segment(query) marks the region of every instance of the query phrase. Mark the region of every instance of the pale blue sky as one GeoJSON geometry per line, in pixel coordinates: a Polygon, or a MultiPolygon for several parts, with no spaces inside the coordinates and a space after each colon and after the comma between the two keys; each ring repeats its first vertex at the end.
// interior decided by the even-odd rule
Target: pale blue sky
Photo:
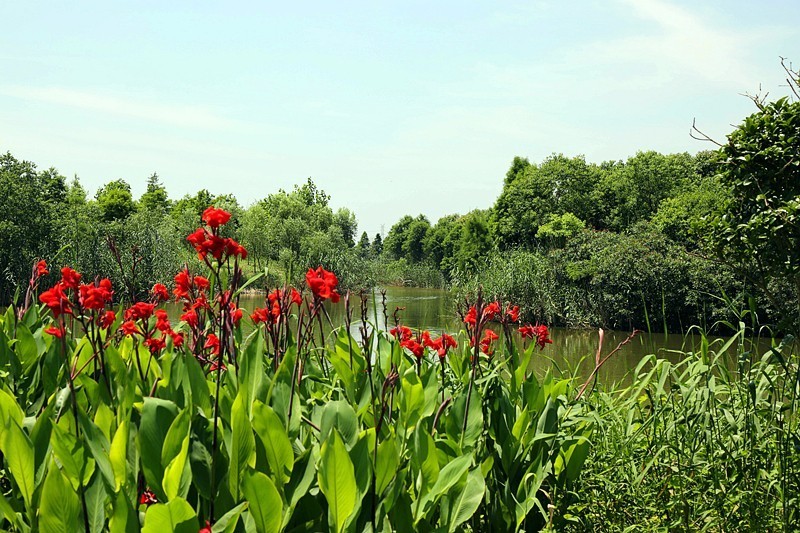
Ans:
{"type": "Polygon", "coordinates": [[[591,161],[626,158],[640,150],[695,152],[710,147],[688,137],[692,119],[711,136],[721,139],[754,108],[740,93],[768,90],[774,95],[786,94],[778,56],[786,56],[800,64],[800,2],[634,0],[562,2],[309,2],[301,4],[253,2],[170,1],[106,2],[4,2],[0,9],[0,150],[80,178],[91,194],[106,181],[125,178],[139,197],[151,172],[158,172],[173,199],[201,189],[235,194],[243,206],[310,177],[332,196],[332,205],[350,207],[370,235],[406,214],[425,213],[433,222],[442,215],[491,206],[501,189],[503,176],[515,154],[539,161],[552,153],[583,154],[591,161]]]}

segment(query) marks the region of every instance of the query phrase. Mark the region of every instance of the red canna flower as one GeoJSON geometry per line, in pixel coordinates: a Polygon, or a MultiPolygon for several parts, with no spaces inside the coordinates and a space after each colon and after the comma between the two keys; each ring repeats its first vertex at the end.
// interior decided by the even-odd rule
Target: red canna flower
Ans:
{"type": "Polygon", "coordinates": [[[270,319],[271,315],[266,308],[260,308],[256,307],[250,317],[254,323],[254,324],[258,324],[266,322],[270,319]]]}
{"type": "Polygon", "coordinates": [[[155,315],[157,320],[156,324],[156,328],[160,331],[165,332],[165,333],[171,330],[171,326],[167,312],[163,309],[159,309],[155,311],[155,315]]]}
{"type": "Polygon", "coordinates": [[[36,273],[37,277],[40,277],[49,274],[49,270],[47,269],[47,265],[45,261],[41,260],[36,263],[36,273]]]}
{"type": "Polygon", "coordinates": [[[208,335],[207,339],[204,345],[204,349],[211,349],[213,355],[219,355],[220,347],[220,343],[219,338],[213,333],[208,335]]]}
{"type": "Polygon", "coordinates": [[[390,330],[390,334],[396,338],[404,342],[412,338],[414,332],[409,328],[405,326],[398,326],[390,330]]]}
{"type": "Polygon", "coordinates": [[[65,329],[61,326],[57,327],[55,326],[51,326],[44,330],[44,332],[57,338],[63,338],[65,334],[65,329]]]}
{"type": "Polygon", "coordinates": [[[144,340],[144,344],[150,350],[151,354],[157,354],[166,347],[165,339],[162,337],[158,338],[150,337],[144,340]]]}
{"type": "Polygon", "coordinates": [[[519,306],[513,306],[509,303],[507,306],[505,313],[509,321],[513,323],[518,321],[520,312],[519,306]]]}
{"type": "Polygon", "coordinates": [[[231,310],[231,317],[233,321],[234,325],[238,325],[240,321],[243,316],[243,309],[235,307],[232,301],[230,306],[231,310]]]}
{"type": "Polygon", "coordinates": [[[483,353],[489,356],[493,356],[494,350],[492,346],[492,342],[498,339],[499,337],[493,330],[487,329],[484,334],[484,336],[480,343],[480,348],[483,353]]]}
{"type": "Polygon", "coordinates": [[[174,276],[175,286],[173,293],[177,299],[188,299],[189,297],[192,285],[192,279],[188,272],[188,270],[184,269],[174,276]]]}
{"type": "Polygon", "coordinates": [[[141,495],[139,499],[139,505],[149,505],[153,504],[158,503],[157,497],[150,489],[146,489],[141,495]]]}
{"type": "Polygon", "coordinates": [[[197,275],[193,278],[192,282],[194,287],[202,291],[206,290],[210,287],[210,283],[208,279],[202,276],[197,275]]]}
{"type": "Polygon", "coordinates": [[[116,315],[114,311],[106,311],[103,315],[99,317],[99,326],[103,329],[108,329],[116,320],[116,315]]]}
{"type": "Polygon", "coordinates": [[[212,530],[210,521],[206,520],[205,523],[205,527],[201,528],[198,533],[212,533],[212,530]]]}
{"type": "Polygon", "coordinates": [[[477,312],[474,304],[468,311],[464,318],[464,323],[475,326],[477,321],[477,312]]]}
{"type": "Polygon", "coordinates": [[[129,319],[120,326],[120,330],[123,334],[127,336],[131,336],[135,334],[139,334],[140,332],[135,322],[129,319]]]}
{"type": "Polygon", "coordinates": [[[137,302],[125,311],[124,316],[126,320],[134,320],[138,319],[147,320],[152,316],[155,308],[155,304],[144,302],[137,302]]]}
{"type": "Polygon", "coordinates": [[[66,266],[61,269],[62,277],[62,282],[66,289],[67,288],[77,289],[81,279],[81,275],[79,273],[67,266],[66,266]]]}
{"type": "Polygon", "coordinates": [[[542,349],[544,349],[545,345],[553,342],[549,337],[549,331],[546,325],[532,325],[520,326],[519,331],[522,338],[531,338],[536,340],[536,344],[542,349]]]}
{"type": "Polygon", "coordinates": [[[501,308],[498,302],[495,301],[490,303],[484,308],[483,312],[483,316],[486,321],[490,321],[494,319],[494,318],[501,313],[501,308]]]}
{"type": "Polygon", "coordinates": [[[177,348],[181,347],[183,343],[184,339],[183,335],[180,333],[175,332],[170,330],[169,334],[172,339],[174,347],[177,348]]]}
{"type": "Polygon", "coordinates": [[[405,348],[412,352],[415,357],[420,360],[423,355],[424,351],[423,345],[418,342],[414,339],[406,339],[408,340],[401,341],[400,345],[405,348]]]}
{"type": "Polygon", "coordinates": [[[180,320],[186,322],[190,327],[195,328],[198,326],[199,318],[195,310],[191,309],[181,315],[180,320]]]}
{"type": "Polygon", "coordinates": [[[160,283],[156,283],[152,288],[151,292],[155,298],[159,301],[166,301],[170,299],[169,293],[165,285],[160,283]]]}
{"type": "Polygon", "coordinates": [[[202,219],[210,228],[216,228],[227,223],[231,217],[230,213],[222,209],[211,206],[202,213],[202,219]]]}
{"type": "Polygon", "coordinates": [[[338,303],[340,296],[336,289],[338,282],[336,275],[332,272],[324,270],[320,265],[316,270],[310,268],[306,274],[306,281],[310,289],[317,299],[323,301],[329,298],[332,303],[338,303]]]}
{"type": "Polygon", "coordinates": [[[97,284],[81,284],[78,289],[79,297],[79,301],[82,307],[86,309],[99,310],[104,308],[106,304],[111,302],[113,297],[113,292],[111,282],[108,278],[104,278],[97,284]]]}
{"type": "Polygon", "coordinates": [[[61,281],[51,288],[41,293],[38,299],[49,308],[53,315],[56,318],[63,313],[70,314],[72,313],[72,308],[68,296],[65,291],[66,287],[61,281]]]}

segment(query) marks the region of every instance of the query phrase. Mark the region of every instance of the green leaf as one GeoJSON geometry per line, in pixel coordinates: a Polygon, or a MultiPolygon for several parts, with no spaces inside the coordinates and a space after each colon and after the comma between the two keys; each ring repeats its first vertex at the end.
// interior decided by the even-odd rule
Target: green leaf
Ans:
{"type": "Polygon", "coordinates": [[[85,492],[85,496],[88,514],[88,519],[91,533],[99,533],[104,530],[105,520],[105,505],[107,498],[107,493],[100,475],[94,475],[85,492]]]}
{"type": "Polygon", "coordinates": [[[243,347],[240,351],[238,375],[239,391],[245,396],[244,404],[247,409],[248,416],[250,416],[250,409],[255,399],[264,378],[264,340],[259,327],[245,340],[243,347]]]}
{"type": "Polygon", "coordinates": [[[270,469],[282,486],[291,476],[294,463],[294,456],[292,446],[282,422],[272,408],[256,400],[252,408],[252,424],[264,447],[270,469]]]}
{"type": "Polygon", "coordinates": [[[59,533],[79,531],[84,529],[81,517],[80,503],[78,495],[69,482],[55,465],[51,465],[43,486],[40,503],[38,510],[39,520],[39,529],[41,533],[59,533]]]}
{"type": "Polygon", "coordinates": [[[248,502],[243,502],[232,509],[215,522],[211,529],[213,533],[234,533],[240,517],[244,509],[248,506],[248,502]]]}
{"type": "Polygon", "coordinates": [[[329,508],[329,525],[338,532],[342,532],[355,506],[357,490],[353,464],[337,430],[333,430],[322,446],[318,478],[319,485],[328,502],[329,508]]]}
{"type": "Polygon", "coordinates": [[[230,459],[229,482],[229,489],[235,501],[239,500],[241,478],[249,466],[255,467],[255,437],[244,404],[244,396],[240,390],[233,403],[231,414],[231,435],[229,455],[230,459]]]}
{"type": "Polygon", "coordinates": [[[170,401],[152,397],[144,397],[141,412],[141,420],[137,437],[140,455],[145,460],[141,461],[143,471],[147,484],[160,500],[166,501],[167,499],[161,485],[163,479],[164,469],[160,460],[162,453],[162,447],[169,429],[177,414],[177,406],[170,401]]]}
{"type": "Polygon", "coordinates": [[[440,470],[439,475],[435,483],[429,492],[423,496],[416,509],[414,519],[416,525],[427,511],[426,508],[429,503],[435,503],[439,496],[447,491],[458,482],[467,471],[472,461],[472,454],[465,454],[454,459],[448,463],[440,470]]]}
{"type": "Polygon", "coordinates": [[[174,500],[178,496],[185,498],[189,491],[191,478],[186,476],[187,466],[188,449],[190,439],[188,434],[184,439],[179,452],[166,467],[164,472],[163,485],[164,491],[170,501],[174,500]]]}
{"type": "Polygon", "coordinates": [[[88,417],[85,413],[81,412],[79,418],[84,434],[84,439],[106,485],[109,489],[115,486],[114,472],[109,459],[110,445],[106,437],[103,433],[88,417]]]}
{"type": "Polygon", "coordinates": [[[144,526],[141,533],[164,533],[168,532],[177,533],[198,533],[199,526],[196,514],[187,501],[181,498],[176,498],[166,504],[154,504],[149,507],[145,515],[144,526]]]}
{"type": "Polygon", "coordinates": [[[16,337],[17,341],[14,346],[15,351],[22,365],[23,373],[27,374],[30,369],[37,363],[39,355],[39,350],[35,339],[30,330],[25,324],[20,322],[17,325],[16,337]]]}
{"type": "Polygon", "coordinates": [[[129,438],[129,420],[123,420],[118,427],[111,443],[109,457],[114,475],[114,491],[117,492],[123,486],[126,481],[127,475],[127,449],[129,438]]]}
{"type": "Polygon", "coordinates": [[[463,488],[459,493],[451,504],[448,520],[448,531],[452,533],[459,530],[459,526],[471,517],[479,507],[483,499],[485,488],[485,482],[482,474],[480,468],[476,468],[469,473],[465,484],[463,488]]]}
{"type": "Polygon", "coordinates": [[[249,512],[255,523],[258,533],[271,533],[280,531],[283,511],[283,503],[273,481],[263,473],[248,470],[243,476],[242,487],[245,497],[249,504],[249,512]]]}
{"type": "Polygon", "coordinates": [[[126,496],[124,492],[120,490],[113,502],[113,512],[109,522],[109,529],[110,533],[139,533],[140,529],[139,517],[138,513],[134,510],[130,501],[126,496]]]}
{"type": "Polygon", "coordinates": [[[334,427],[338,430],[348,447],[352,447],[356,442],[358,435],[359,426],[356,414],[352,406],[344,400],[329,402],[323,409],[320,424],[320,440],[326,441],[334,427]]]}
{"type": "Polygon", "coordinates": [[[397,440],[393,435],[379,444],[377,452],[376,479],[376,486],[377,494],[381,495],[394,477],[399,466],[400,462],[399,451],[397,445],[397,440]]]}
{"type": "Polygon", "coordinates": [[[2,448],[9,470],[21,492],[26,506],[30,508],[35,487],[34,472],[34,449],[31,441],[16,421],[12,419],[7,422],[2,448]]]}
{"type": "Polygon", "coordinates": [[[411,428],[417,423],[425,406],[425,395],[424,388],[416,373],[416,368],[410,367],[403,376],[401,385],[402,391],[401,403],[400,405],[405,428],[411,428]]]}

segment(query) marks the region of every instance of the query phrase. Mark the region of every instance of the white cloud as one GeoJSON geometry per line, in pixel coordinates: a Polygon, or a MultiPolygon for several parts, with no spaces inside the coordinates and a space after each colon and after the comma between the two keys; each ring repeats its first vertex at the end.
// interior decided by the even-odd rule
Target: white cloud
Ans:
{"type": "Polygon", "coordinates": [[[35,102],[39,102],[88,110],[103,114],[121,116],[187,128],[199,128],[213,130],[230,128],[235,122],[219,116],[209,109],[199,106],[165,104],[156,102],[148,102],[96,92],[79,91],[57,87],[35,87],[11,85],[0,86],[0,95],[35,102]]]}

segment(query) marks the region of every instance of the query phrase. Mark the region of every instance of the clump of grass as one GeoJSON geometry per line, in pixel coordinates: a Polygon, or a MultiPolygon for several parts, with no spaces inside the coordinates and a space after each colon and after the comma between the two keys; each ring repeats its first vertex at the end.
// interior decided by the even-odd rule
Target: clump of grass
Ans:
{"type": "Polygon", "coordinates": [[[799,388],[798,359],[792,337],[772,341],[770,349],[759,351],[758,337],[740,321],[737,333],[727,340],[711,340],[701,331],[699,344],[675,363],[651,355],[643,358],[634,371],[631,385],[621,389],[613,387],[596,392],[587,398],[594,423],[593,450],[579,479],[561,502],[566,516],[576,517],[564,526],[583,531],[666,530],[695,531],[796,531],[800,526],[798,496],[800,489],[800,436],[796,405],[799,388]]]}

